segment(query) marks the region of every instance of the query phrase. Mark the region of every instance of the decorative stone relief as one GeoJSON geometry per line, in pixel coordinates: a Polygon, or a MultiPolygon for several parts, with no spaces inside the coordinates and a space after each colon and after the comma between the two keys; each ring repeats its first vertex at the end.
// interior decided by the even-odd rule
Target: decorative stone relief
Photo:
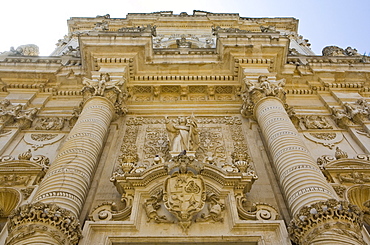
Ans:
{"type": "Polygon", "coordinates": [[[247,198],[243,195],[237,195],[236,197],[238,214],[241,220],[275,220],[279,219],[279,215],[276,209],[270,205],[265,203],[254,203],[250,206],[247,205],[247,198]]]}
{"type": "Polygon", "coordinates": [[[303,124],[306,129],[332,129],[333,127],[324,116],[316,115],[306,115],[301,117],[301,120],[303,124]]]}
{"type": "Polygon", "coordinates": [[[333,188],[340,198],[344,198],[345,190],[346,192],[347,188],[341,185],[333,185],[333,188]]]}
{"type": "Polygon", "coordinates": [[[20,104],[16,105],[12,105],[10,101],[6,99],[5,99],[0,102],[0,130],[1,130],[6,126],[16,126],[22,129],[25,129],[31,127],[33,121],[39,109],[35,108],[31,108],[26,110],[22,110],[23,106],[20,104]]]}
{"type": "Polygon", "coordinates": [[[305,132],[303,133],[306,138],[316,143],[322,144],[330,149],[333,149],[336,143],[338,143],[342,141],[343,139],[343,134],[340,132],[327,132],[323,133],[315,132],[305,132]]]}
{"type": "Polygon", "coordinates": [[[11,47],[9,51],[7,51],[0,53],[0,56],[6,55],[9,56],[38,56],[39,54],[39,48],[37,45],[33,44],[29,44],[25,45],[22,45],[14,49],[14,47],[11,47]]]}
{"type": "Polygon", "coordinates": [[[56,117],[41,117],[40,119],[39,117],[35,123],[35,129],[38,130],[59,130],[63,129],[65,120],[64,118],[56,117]]]}
{"type": "Polygon", "coordinates": [[[116,221],[120,221],[125,220],[130,216],[132,207],[131,205],[128,205],[120,210],[118,210],[117,205],[113,202],[105,202],[100,204],[94,208],[89,216],[89,219],[93,221],[109,221],[111,220],[116,221]]]}
{"type": "Polygon", "coordinates": [[[246,117],[251,117],[253,114],[254,105],[261,99],[268,96],[278,97],[286,105],[286,93],[284,88],[285,86],[285,79],[278,81],[270,82],[267,76],[261,75],[258,79],[257,84],[256,82],[252,82],[246,79],[244,79],[245,86],[245,90],[242,92],[241,96],[244,103],[243,104],[241,110],[241,114],[246,117]]]}
{"type": "Polygon", "coordinates": [[[46,145],[50,145],[55,143],[62,139],[64,136],[64,134],[45,134],[39,133],[41,134],[30,133],[26,133],[23,139],[26,143],[36,150],[45,146],[46,145]]]}
{"type": "Polygon", "coordinates": [[[146,26],[128,27],[123,27],[119,29],[118,28],[118,32],[129,33],[141,33],[148,32],[152,34],[152,36],[156,37],[156,26],[148,25],[146,26]]]}
{"type": "Polygon", "coordinates": [[[366,100],[362,98],[362,99],[357,100],[356,103],[352,104],[348,103],[347,102],[343,104],[344,109],[340,109],[332,107],[331,108],[332,114],[335,120],[339,127],[344,128],[348,127],[346,126],[351,126],[355,124],[361,124],[365,121],[369,121],[370,119],[370,111],[369,106],[366,100]]]}
{"type": "Polygon", "coordinates": [[[81,238],[82,238],[80,225],[77,218],[68,210],[59,207],[55,204],[46,204],[39,202],[35,203],[27,204],[21,206],[13,211],[8,218],[8,228],[9,236],[7,237],[6,244],[13,244],[26,237],[35,235],[39,231],[54,233],[53,238],[57,240],[61,244],[67,244],[76,245],[81,238]]]}
{"type": "Polygon", "coordinates": [[[106,98],[114,104],[116,111],[118,115],[126,114],[127,110],[125,102],[128,98],[128,94],[126,91],[122,90],[124,85],[125,81],[124,79],[115,80],[111,80],[109,73],[102,73],[97,81],[96,79],[93,80],[86,78],[83,79],[82,84],[85,86],[82,90],[83,96],[83,100],[82,104],[90,98],[94,96],[101,96],[106,98]]]}
{"type": "Polygon", "coordinates": [[[356,206],[351,204],[346,201],[338,201],[334,199],[331,199],[327,201],[321,201],[311,205],[302,207],[298,213],[294,217],[290,223],[288,229],[289,234],[293,242],[297,244],[312,244],[316,238],[330,230],[340,232],[340,234],[344,234],[348,235],[356,240],[360,243],[365,244],[361,234],[363,215],[360,209],[356,206]]]}
{"type": "Polygon", "coordinates": [[[179,224],[185,232],[187,231],[192,222],[194,215],[201,211],[205,205],[206,197],[206,193],[204,181],[202,177],[193,173],[193,172],[188,169],[193,162],[190,156],[184,155],[180,155],[173,158],[175,165],[177,166],[175,170],[165,181],[164,186],[163,199],[166,209],[176,217],[179,224]]]}
{"type": "Polygon", "coordinates": [[[345,50],[339,47],[335,46],[326,46],[322,51],[322,55],[325,56],[359,56],[362,54],[359,54],[355,48],[347,47],[345,50]]]}
{"type": "Polygon", "coordinates": [[[3,217],[8,217],[11,212],[19,203],[21,199],[19,191],[15,190],[17,189],[9,188],[0,188],[0,217],[5,218],[3,217]]]}
{"type": "Polygon", "coordinates": [[[238,29],[240,28],[222,28],[219,26],[215,26],[217,27],[212,27],[212,31],[213,35],[218,35],[220,33],[247,33],[251,31],[244,30],[238,29]]]}
{"type": "Polygon", "coordinates": [[[154,37],[153,38],[153,48],[156,49],[182,48],[216,48],[216,38],[210,34],[204,34],[200,35],[192,34],[175,34],[167,35],[161,34],[154,37]]]}

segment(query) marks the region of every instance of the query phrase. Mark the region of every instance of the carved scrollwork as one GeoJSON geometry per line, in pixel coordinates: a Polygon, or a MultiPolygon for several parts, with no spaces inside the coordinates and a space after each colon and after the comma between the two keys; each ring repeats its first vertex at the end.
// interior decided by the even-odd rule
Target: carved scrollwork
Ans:
{"type": "Polygon", "coordinates": [[[42,134],[26,133],[24,137],[24,141],[36,150],[45,146],[46,145],[54,144],[55,143],[62,139],[64,136],[64,134],[42,134]]]}
{"type": "Polygon", "coordinates": [[[337,143],[341,142],[343,139],[343,134],[340,132],[305,132],[303,133],[306,138],[316,143],[322,144],[332,150],[336,143],[337,143]]]}
{"type": "Polygon", "coordinates": [[[326,201],[322,201],[315,203],[310,206],[304,206],[294,217],[290,223],[288,231],[292,241],[298,244],[312,244],[315,238],[316,237],[328,230],[338,230],[341,234],[350,233],[355,235],[355,239],[360,243],[364,243],[360,230],[362,226],[363,215],[361,211],[357,206],[353,205],[346,201],[338,201],[334,199],[331,199],[326,201]]]}
{"type": "Polygon", "coordinates": [[[238,214],[241,220],[277,220],[279,217],[278,211],[272,206],[268,204],[264,203],[253,203],[251,207],[246,204],[248,199],[244,196],[239,195],[236,197],[238,214]]]}
{"type": "Polygon", "coordinates": [[[52,233],[55,233],[55,238],[61,243],[76,245],[82,236],[81,233],[80,225],[77,218],[69,211],[54,204],[46,204],[39,202],[35,203],[27,204],[21,206],[13,211],[8,217],[8,229],[9,235],[6,242],[8,244],[13,244],[17,242],[22,238],[34,234],[33,232],[29,233],[22,233],[25,234],[21,237],[17,236],[23,231],[26,231],[30,225],[41,224],[46,227],[46,230],[52,230],[52,233]]]}
{"type": "Polygon", "coordinates": [[[207,193],[206,204],[209,206],[207,207],[208,213],[202,213],[200,217],[201,218],[196,219],[196,222],[214,221],[215,222],[222,222],[224,221],[223,214],[224,209],[225,211],[225,206],[221,201],[219,197],[214,193],[207,193]]]}
{"type": "Polygon", "coordinates": [[[95,207],[89,216],[89,219],[93,221],[111,221],[109,220],[117,221],[127,220],[131,213],[132,206],[130,205],[120,210],[118,210],[116,203],[112,202],[104,202],[95,207]]]}

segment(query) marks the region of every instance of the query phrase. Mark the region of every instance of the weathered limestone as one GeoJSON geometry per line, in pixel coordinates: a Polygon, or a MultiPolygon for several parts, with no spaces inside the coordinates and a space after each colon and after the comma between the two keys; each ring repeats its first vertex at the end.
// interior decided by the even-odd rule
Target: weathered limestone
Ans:
{"type": "Polygon", "coordinates": [[[362,244],[361,228],[362,222],[361,211],[355,206],[344,203],[339,203],[336,199],[338,198],[334,190],[327,181],[319,168],[312,158],[299,136],[297,131],[286,111],[287,105],[285,102],[284,82],[274,83],[268,81],[267,76],[260,76],[257,83],[252,83],[246,80],[246,91],[243,98],[245,102],[242,108],[242,114],[247,115],[252,111],[257,120],[272,156],[279,180],[289,206],[294,218],[290,226],[290,234],[293,240],[299,244],[362,244]],[[345,221],[339,226],[337,219],[345,221]],[[337,238],[332,238],[334,233],[338,233],[337,238]],[[352,230],[345,232],[345,227],[352,230]]]}
{"type": "MultiPolygon", "coordinates": [[[[14,232],[30,224],[45,223],[40,226],[48,227],[44,229],[33,229],[32,234],[37,234],[42,233],[46,237],[50,236],[43,233],[43,230],[55,230],[50,233],[58,232],[65,235],[59,235],[64,238],[62,243],[71,244],[76,244],[81,237],[80,228],[77,218],[85,201],[92,177],[95,170],[108,128],[115,112],[115,108],[121,93],[120,87],[123,83],[113,82],[107,83],[110,79],[108,74],[102,74],[99,81],[87,79],[89,82],[83,90],[84,94],[84,104],[83,109],[78,119],[59,152],[55,160],[41,184],[33,201],[37,203],[20,207],[11,217],[11,221],[13,221],[9,227],[10,235],[7,240],[8,244],[17,244],[17,237],[14,232]],[[62,230],[67,227],[73,234],[67,234],[62,230]],[[66,223],[66,225],[61,224],[60,222],[66,223]],[[73,227],[69,228],[71,223],[73,227]]],[[[38,242],[30,236],[29,244],[38,244],[38,242]]],[[[59,244],[57,238],[53,241],[49,240],[49,244],[59,244]]]]}

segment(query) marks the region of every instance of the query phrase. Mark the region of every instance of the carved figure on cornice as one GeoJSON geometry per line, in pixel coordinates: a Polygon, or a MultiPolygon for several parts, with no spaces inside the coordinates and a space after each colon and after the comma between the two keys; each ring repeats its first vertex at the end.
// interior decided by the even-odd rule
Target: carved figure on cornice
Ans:
{"type": "Polygon", "coordinates": [[[170,142],[170,151],[175,152],[192,151],[196,151],[199,146],[199,137],[197,128],[197,124],[194,116],[190,117],[179,117],[178,119],[174,119],[170,120],[167,116],[166,119],[166,127],[168,134],[170,142]]]}
{"type": "Polygon", "coordinates": [[[343,105],[345,109],[345,111],[353,121],[353,122],[357,123],[361,123],[363,121],[368,119],[369,113],[361,109],[359,109],[350,104],[346,102],[343,105]]]}
{"type": "Polygon", "coordinates": [[[285,105],[286,97],[286,93],[284,88],[285,86],[285,79],[273,82],[273,83],[269,81],[267,75],[260,75],[256,84],[252,82],[247,79],[244,79],[245,86],[245,90],[242,92],[241,96],[244,102],[242,106],[241,111],[242,115],[247,117],[252,115],[253,111],[254,104],[255,104],[261,99],[267,96],[273,96],[279,98],[285,105]]]}
{"type": "Polygon", "coordinates": [[[320,235],[328,231],[336,231],[340,234],[345,234],[353,239],[357,240],[357,243],[361,244],[365,244],[361,232],[363,217],[361,210],[355,205],[353,205],[346,201],[338,201],[334,199],[331,199],[326,201],[322,201],[315,203],[310,206],[304,206],[294,217],[290,223],[288,229],[289,234],[293,242],[297,244],[311,244],[315,243],[315,238],[320,239],[320,235]]]}
{"type": "Polygon", "coordinates": [[[10,51],[7,51],[0,53],[0,56],[38,56],[39,54],[39,48],[37,45],[33,44],[29,44],[25,45],[18,46],[16,50],[13,46],[12,48],[11,46],[10,51]]]}
{"type": "Polygon", "coordinates": [[[80,49],[79,47],[73,48],[73,46],[68,46],[66,51],[62,54],[65,55],[69,55],[73,57],[81,57],[80,49]]]}
{"type": "Polygon", "coordinates": [[[181,39],[177,39],[176,42],[178,48],[190,48],[192,43],[192,42],[186,40],[186,37],[183,35],[182,37],[181,35],[181,39]]]}
{"type": "Polygon", "coordinates": [[[103,20],[104,21],[98,22],[96,23],[94,29],[93,27],[93,31],[105,31],[109,30],[109,23],[107,21],[103,20]]]}
{"type": "Polygon", "coordinates": [[[251,31],[243,30],[242,30],[238,28],[222,28],[219,26],[215,26],[217,27],[212,27],[212,31],[213,35],[216,35],[220,33],[247,33],[251,31]]]}
{"type": "Polygon", "coordinates": [[[348,47],[344,50],[346,55],[349,56],[361,56],[361,54],[357,52],[357,49],[350,47],[348,47]]]}
{"type": "Polygon", "coordinates": [[[269,25],[271,26],[260,26],[261,32],[265,33],[270,32],[276,32],[276,27],[274,26],[269,25]]]}
{"type": "Polygon", "coordinates": [[[333,127],[334,126],[330,125],[326,118],[324,116],[310,115],[308,116],[304,116],[302,121],[303,121],[304,126],[308,129],[332,129],[333,127]]]}
{"type": "Polygon", "coordinates": [[[48,232],[54,234],[54,238],[61,244],[66,244],[67,240],[69,245],[76,245],[81,238],[82,238],[80,225],[77,218],[69,211],[63,208],[58,207],[56,204],[46,204],[39,202],[35,203],[25,204],[14,210],[8,217],[8,230],[9,236],[7,237],[6,244],[13,244],[19,242],[19,240],[34,234],[35,230],[32,232],[25,232],[34,224],[39,224],[43,227],[37,232],[48,232]],[[18,234],[23,234],[22,236],[18,236],[18,234]]]}
{"type": "Polygon", "coordinates": [[[331,109],[332,114],[334,117],[335,121],[340,128],[344,128],[349,125],[352,125],[351,117],[348,115],[347,115],[346,111],[342,110],[343,109],[338,109],[334,107],[329,108],[331,109]]]}
{"type": "Polygon", "coordinates": [[[336,46],[329,46],[325,47],[322,51],[322,55],[325,56],[345,56],[345,51],[343,49],[336,46]]]}
{"type": "Polygon", "coordinates": [[[25,111],[20,113],[20,115],[15,118],[19,127],[23,129],[30,128],[34,119],[35,118],[38,111],[38,109],[36,108],[31,108],[25,111]]]}
{"type": "Polygon", "coordinates": [[[370,115],[370,106],[368,102],[367,103],[366,99],[362,98],[360,100],[359,98],[356,102],[356,104],[360,105],[362,110],[366,112],[366,113],[370,115]]]}
{"type": "Polygon", "coordinates": [[[81,108],[79,107],[75,107],[74,109],[73,107],[72,116],[69,120],[69,127],[72,128],[75,124],[76,123],[81,112],[81,108]]]}
{"type": "Polygon", "coordinates": [[[101,18],[110,19],[110,14],[107,14],[103,15],[97,15],[96,18],[101,18]]]}
{"type": "Polygon", "coordinates": [[[40,118],[36,123],[35,129],[38,130],[61,130],[64,126],[65,119],[64,118],[54,117],[43,117],[45,118],[40,118]]]}

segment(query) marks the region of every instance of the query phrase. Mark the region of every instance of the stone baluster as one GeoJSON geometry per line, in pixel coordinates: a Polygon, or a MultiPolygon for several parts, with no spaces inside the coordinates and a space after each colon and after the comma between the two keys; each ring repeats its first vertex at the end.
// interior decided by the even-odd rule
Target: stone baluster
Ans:
{"type": "MultiPolygon", "coordinates": [[[[319,225],[309,220],[311,216],[302,214],[302,210],[318,203],[324,203],[329,200],[336,202],[337,196],[334,190],[324,177],[319,168],[302,141],[286,110],[284,81],[276,82],[269,82],[267,76],[260,76],[257,83],[253,83],[249,81],[245,80],[246,90],[242,95],[244,102],[241,112],[244,116],[249,116],[253,117],[257,120],[267,144],[269,150],[271,154],[281,187],[290,209],[294,217],[290,229],[292,239],[299,244],[342,244],[337,239],[332,243],[325,239],[325,232],[323,232],[324,238],[319,236],[319,230],[325,225],[335,221],[334,217],[328,218],[319,225]],[[312,226],[310,229],[300,230],[297,224],[306,219],[312,226]],[[314,229],[317,234],[315,236],[311,236],[314,229]]],[[[347,224],[350,223],[352,227],[357,233],[360,226],[359,219],[353,222],[343,222],[347,224]]],[[[347,239],[341,239],[346,242],[348,237],[345,233],[337,236],[343,236],[347,239]]],[[[316,212],[319,216],[321,211],[317,208],[311,212],[316,212]]],[[[348,243],[351,244],[362,244],[360,243],[348,243]]],[[[347,213],[354,213],[347,210],[347,213]]],[[[357,238],[352,240],[360,241],[357,238]]],[[[342,204],[337,203],[338,207],[342,204]]],[[[351,210],[355,209],[351,206],[351,210]]]]}
{"type": "Polygon", "coordinates": [[[13,213],[9,218],[9,235],[7,240],[7,244],[24,244],[25,240],[18,242],[16,234],[20,234],[19,230],[24,229],[26,233],[30,229],[34,231],[27,236],[27,244],[40,244],[40,237],[49,244],[77,244],[81,236],[81,232],[78,222],[78,216],[82,208],[87,195],[89,186],[98,162],[99,155],[103,147],[104,139],[106,135],[110,124],[115,112],[119,111],[122,112],[123,94],[120,88],[123,84],[123,81],[110,81],[108,74],[102,74],[99,80],[84,79],[83,83],[85,86],[83,90],[84,98],[83,105],[83,109],[76,123],[63,144],[55,160],[41,183],[33,200],[33,203],[22,206],[13,213]],[[12,231],[16,231],[13,236],[12,231]],[[55,233],[59,236],[51,235],[55,233]]]}

